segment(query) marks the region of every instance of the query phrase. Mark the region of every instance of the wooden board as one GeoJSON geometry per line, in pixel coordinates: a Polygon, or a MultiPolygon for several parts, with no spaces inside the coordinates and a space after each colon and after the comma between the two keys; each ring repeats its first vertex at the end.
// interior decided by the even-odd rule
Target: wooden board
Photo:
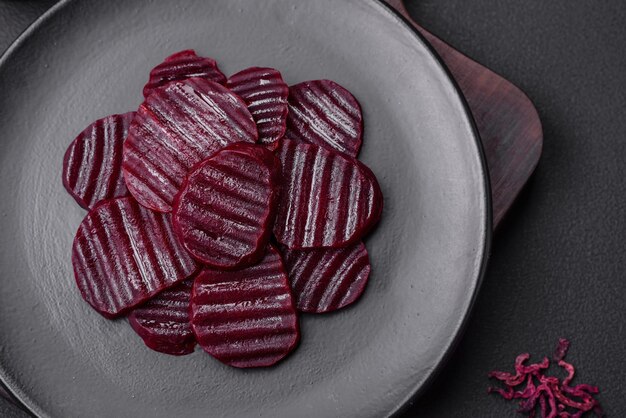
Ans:
{"type": "Polygon", "coordinates": [[[468,103],[477,126],[485,152],[491,181],[494,229],[497,227],[536,167],[542,151],[543,135],[540,119],[534,106],[524,92],[507,80],[458,51],[416,23],[411,17],[406,9],[402,0],[387,0],[387,3],[405,17],[430,43],[439,54],[456,80],[468,103]]]}

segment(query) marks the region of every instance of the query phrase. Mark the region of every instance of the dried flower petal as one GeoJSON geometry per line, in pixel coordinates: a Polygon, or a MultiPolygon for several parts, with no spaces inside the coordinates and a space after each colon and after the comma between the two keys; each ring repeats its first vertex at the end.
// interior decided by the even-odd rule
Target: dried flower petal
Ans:
{"type": "Polygon", "coordinates": [[[569,340],[568,340],[564,338],[560,338],[559,340],[553,356],[553,360],[558,362],[559,361],[563,359],[567,353],[570,344],[569,340]]]}
{"type": "Polygon", "coordinates": [[[541,362],[532,364],[525,364],[531,356],[527,353],[520,354],[515,361],[515,374],[499,371],[492,371],[488,373],[489,377],[500,381],[504,384],[505,388],[489,387],[487,393],[496,393],[507,400],[520,399],[518,412],[526,414],[531,418],[535,418],[538,408],[542,418],[581,418],[585,412],[593,411],[598,417],[603,417],[603,412],[598,402],[593,396],[599,392],[596,386],[581,384],[574,386],[569,386],[575,376],[575,366],[563,360],[569,348],[569,341],[561,337],[554,354],[554,361],[567,372],[567,376],[562,380],[554,376],[546,376],[545,373],[550,365],[550,360],[545,356],[541,362]]]}

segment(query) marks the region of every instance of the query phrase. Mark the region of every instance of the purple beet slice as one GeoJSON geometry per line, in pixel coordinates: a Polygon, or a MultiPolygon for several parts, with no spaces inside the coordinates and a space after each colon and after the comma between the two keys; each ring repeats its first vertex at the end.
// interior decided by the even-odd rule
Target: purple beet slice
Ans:
{"type": "Polygon", "coordinates": [[[191,325],[199,345],[207,352],[220,361],[234,367],[242,368],[271,366],[285,357],[295,348],[299,340],[299,331],[298,320],[286,273],[279,253],[270,245],[264,258],[256,265],[235,271],[203,270],[194,281],[191,302],[191,325]]]}
{"type": "Polygon", "coordinates": [[[155,213],[142,207],[130,196],[102,201],[85,217],[78,230],[73,243],[72,258],[76,282],[83,297],[90,305],[104,316],[110,318],[118,316],[195,273],[197,266],[175,237],[169,215],[155,213]]]}
{"type": "Polygon", "coordinates": [[[362,142],[363,123],[361,109],[358,102],[350,92],[335,82],[328,80],[311,80],[294,85],[289,88],[289,108],[286,137],[292,139],[303,141],[332,149],[354,157],[358,155],[362,142]]]}
{"type": "Polygon", "coordinates": [[[249,110],[257,124],[259,135],[259,142],[272,148],[276,148],[276,142],[285,135],[286,121],[288,110],[287,98],[289,93],[289,88],[283,80],[279,71],[269,68],[251,67],[233,75],[227,81],[226,86],[243,99],[247,104],[249,110]]]}
{"type": "Polygon", "coordinates": [[[357,242],[370,231],[380,218],[383,204],[383,197],[375,176],[366,166],[349,156],[307,143],[283,139],[277,152],[282,164],[283,184],[279,207],[274,227],[274,234],[278,241],[291,249],[330,248],[344,247],[357,242]]]}
{"type": "Polygon", "coordinates": [[[116,114],[97,120],[91,124],[76,137],[69,146],[64,156],[63,165],[63,185],[81,207],[91,209],[102,200],[129,195],[123,178],[121,169],[123,144],[128,134],[128,129],[135,112],[130,112],[123,114],[116,114]]]}
{"type": "Polygon", "coordinates": [[[225,84],[226,78],[222,72],[218,69],[216,61],[210,58],[198,56],[194,50],[184,50],[169,56],[160,64],[151,70],[148,83],[144,86],[143,91],[144,97],[148,97],[154,90],[172,81],[184,80],[193,77],[198,77],[210,80],[220,84],[225,84]]]}
{"type": "Polygon", "coordinates": [[[128,189],[141,205],[160,212],[170,212],[174,197],[187,173],[193,166],[230,144],[241,142],[255,143],[258,138],[256,125],[244,102],[228,89],[214,82],[199,78],[191,78],[186,80],[172,82],[163,88],[158,89],[143,102],[129,128],[129,135],[124,144],[122,169],[128,189]]]}
{"type": "Polygon", "coordinates": [[[356,301],[364,291],[371,269],[368,254],[364,244],[360,241],[357,245],[336,249],[292,250],[283,247],[282,253],[296,303],[297,309],[303,312],[314,313],[320,313],[331,312],[342,308],[356,301]]]}
{"type": "Polygon", "coordinates": [[[193,279],[188,279],[171,288],[165,290],[131,312],[128,317],[130,325],[143,340],[146,346],[156,351],[172,355],[183,355],[193,353],[196,342],[190,324],[189,311],[193,279]]]}
{"type": "Polygon", "coordinates": [[[258,261],[263,255],[270,236],[278,202],[280,181],[280,163],[273,153],[261,146],[239,143],[224,149],[195,167],[189,174],[175,200],[173,215],[174,230],[189,253],[199,261],[214,268],[229,269],[242,267],[258,261]]]}

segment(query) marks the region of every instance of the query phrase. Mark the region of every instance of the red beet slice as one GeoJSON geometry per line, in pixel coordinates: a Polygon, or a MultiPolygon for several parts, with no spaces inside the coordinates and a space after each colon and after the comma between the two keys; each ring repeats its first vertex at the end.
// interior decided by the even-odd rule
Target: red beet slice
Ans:
{"type": "Polygon", "coordinates": [[[298,310],[310,313],[322,313],[335,311],[356,301],[360,296],[365,288],[371,268],[367,251],[364,243],[360,242],[358,244],[343,248],[335,249],[293,250],[286,248],[281,250],[298,310]]]}
{"type": "Polygon", "coordinates": [[[249,110],[257,124],[259,135],[259,142],[266,145],[271,145],[274,149],[277,141],[284,136],[286,128],[286,121],[288,110],[287,98],[289,93],[289,89],[278,70],[267,68],[251,67],[231,76],[225,85],[243,99],[247,104],[249,110]]]}
{"type": "Polygon", "coordinates": [[[102,200],[129,195],[121,171],[123,143],[128,134],[128,127],[135,113],[130,111],[129,113],[111,115],[93,122],[75,138],[69,146],[65,154],[63,164],[63,183],[66,189],[82,208],[91,209],[102,200]]]}
{"type": "Polygon", "coordinates": [[[286,273],[279,253],[270,245],[266,254],[259,264],[236,271],[203,270],[194,281],[191,303],[191,325],[199,345],[207,352],[220,361],[231,366],[241,368],[270,366],[281,360],[295,348],[299,339],[299,331],[298,320],[286,273]]]}
{"type": "Polygon", "coordinates": [[[283,190],[274,227],[274,233],[278,241],[292,249],[301,249],[325,247],[342,247],[358,242],[379,220],[382,212],[383,198],[379,185],[373,173],[364,165],[351,157],[311,144],[283,139],[278,154],[282,164],[283,178],[283,190]]]}
{"type": "Polygon", "coordinates": [[[196,264],[175,237],[170,220],[170,216],[152,212],[141,207],[131,196],[103,201],[90,211],[79,227],[73,243],[72,258],[76,282],[83,297],[92,307],[106,317],[115,317],[138,305],[162,291],[191,276],[196,270],[196,264]]]}
{"type": "Polygon", "coordinates": [[[350,92],[335,82],[328,80],[315,80],[303,82],[289,87],[289,110],[287,122],[287,138],[299,140],[325,147],[356,157],[361,147],[363,126],[362,113],[358,102],[350,92]]]}
{"type": "Polygon", "coordinates": [[[128,317],[131,326],[149,348],[162,353],[174,355],[184,355],[194,352],[195,338],[191,329],[189,315],[191,292],[193,284],[193,279],[183,281],[177,285],[162,292],[131,312],[128,317]]]}
{"type": "Polygon", "coordinates": [[[144,86],[143,93],[144,97],[148,97],[154,90],[172,81],[182,80],[194,77],[204,78],[220,84],[225,84],[226,78],[222,72],[218,69],[216,61],[210,58],[202,57],[198,56],[194,50],[183,50],[167,57],[164,61],[151,70],[148,83],[144,86]]]}
{"type": "Polygon", "coordinates": [[[253,263],[263,256],[270,234],[278,203],[280,174],[280,163],[272,152],[260,146],[240,143],[224,149],[195,167],[188,176],[175,200],[173,215],[174,228],[180,240],[194,258],[214,268],[230,269],[237,268],[253,263]]]}
{"type": "Polygon", "coordinates": [[[191,167],[228,145],[238,142],[255,143],[258,137],[256,126],[244,102],[237,96],[221,85],[201,78],[192,78],[182,81],[175,81],[151,94],[138,109],[137,114],[130,125],[128,138],[124,144],[123,165],[124,177],[129,190],[139,203],[148,208],[162,212],[169,212],[175,196],[186,174],[191,167]]]}

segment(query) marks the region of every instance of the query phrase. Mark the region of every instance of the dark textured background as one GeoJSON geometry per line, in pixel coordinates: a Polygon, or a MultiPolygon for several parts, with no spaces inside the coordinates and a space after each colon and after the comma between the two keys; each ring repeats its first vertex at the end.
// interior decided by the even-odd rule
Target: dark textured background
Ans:
{"type": "MultiPolygon", "coordinates": [[[[626,3],[622,0],[528,0],[524,1],[478,0],[407,0],[408,9],[418,22],[459,49],[519,85],[535,103],[543,122],[545,139],[543,155],[535,174],[495,237],[490,265],[467,330],[456,352],[432,386],[405,416],[444,417],[515,417],[514,406],[484,393],[489,384],[485,374],[492,368],[510,369],[517,354],[526,350],[537,357],[551,353],[558,338],[563,335],[572,341],[569,359],[578,366],[578,382],[597,384],[603,390],[600,399],[610,417],[626,417],[626,265],[626,51],[626,3]]],[[[4,50],[29,23],[53,4],[53,0],[0,0],[0,50],[4,50]]],[[[0,401],[0,417],[20,417],[25,416],[5,402],[0,401]]]]}

